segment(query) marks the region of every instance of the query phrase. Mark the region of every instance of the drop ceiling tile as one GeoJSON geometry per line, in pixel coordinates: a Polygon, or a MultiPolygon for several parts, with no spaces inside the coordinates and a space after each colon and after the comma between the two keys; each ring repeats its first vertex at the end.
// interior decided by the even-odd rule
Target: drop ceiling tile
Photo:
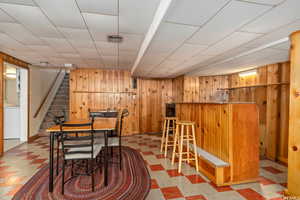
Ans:
{"type": "Polygon", "coordinates": [[[66,39],[50,38],[40,38],[42,39],[57,52],[60,53],[76,53],[76,51],[70,44],[66,39]]]}
{"type": "Polygon", "coordinates": [[[229,0],[191,0],[186,1],[182,0],[174,0],[170,6],[164,20],[166,21],[185,24],[193,25],[197,26],[201,26],[205,23],[223,7],[229,0]]]}
{"type": "Polygon", "coordinates": [[[41,55],[50,55],[57,54],[50,46],[44,45],[27,45],[27,47],[41,55]]]}
{"type": "Polygon", "coordinates": [[[267,33],[279,27],[290,23],[294,21],[295,20],[300,19],[300,14],[299,10],[300,6],[300,1],[298,0],[287,0],[282,4],[274,8],[270,11],[265,14],[246,26],[242,29],[244,31],[260,33],[267,33]]]}
{"type": "Polygon", "coordinates": [[[184,60],[198,53],[200,53],[204,51],[207,47],[208,46],[202,45],[197,45],[187,44],[188,43],[184,44],[172,54],[169,58],[169,59],[178,60],[184,60]]]}
{"type": "Polygon", "coordinates": [[[28,47],[18,42],[7,35],[3,33],[0,33],[0,42],[1,46],[9,49],[16,50],[20,50],[18,51],[25,50],[23,51],[28,50],[29,50],[28,47]]]}
{"type": "Polygon", "coordinates": [[[35,6],[35,3],[31,0],[0,0],[0,3],[6,3],[15,4],[26,5],[31,6],[35,6]]]}
{"type": "Polygon", "coordinates": [[[120,0],[120,32],[128,33],[133,34],[146,34],[147,31],[152,22],[154,16],[160,2],[160,0],[120,0]]]}
{"type": "Polygon", "coordinates": [[[202,53],[212,55],[217,55],[225,52],[229,50],[239,46],[252,40],[262,35],[260,34],[251,33],[241,32],[236,32],[227,37],[223,40],[210,47],[205,51],[202,53]]]}
{"type": "Polygon", "coordinates": [[[166,41],[161,41],[155,40],[157,41],[152,41],[148,47],[147,52],[149,52],[151,54],[155,53],[153,54],[162,53],[169,54],[176,50],[180,45],[181,44],[180,41],[172,41],[174,42],[166,41]]]}
{"type": "Polygon", "coordinates": [[[257,3],[271,5],[277,5],[283,2],[284,1],[286,0],[246,0],[249,2],[257,3]]]}
{"type": "Polygon", "coordinates": [[[117,17],[115,16],[103,15],[87,13],[82,13],[83,16],[87,23],[88,27],[90,30],[94,40],[99,41],[105,41],[107,40],[107,36],[113,34],[117,34],[117,17]]]}
{"type": "Polygon", "coordinates": [[[245,46],[249,48],[257,48],[257,47],[265,45],[284,38],[289,37],[289,36],[291,33],[300,29],[300,20],[299,20],[294,21],[294,22],[284,26],[260,37],[244,45],[245,46]]]}
{"type": "Polygon", "coordinates": [[[14,23],[15,21],[13,18],[8,15],[2,10],[0,8],[0,22],[7,22],[14,23]]]}
{"type": "Polygon", "coordinates": [[[118,15],[118,0],[100,0],[102,1],[96,0],[76,0],[79,7],[82,13],[83,12],[92,13],[96,13],[104,15],[118,15]]]}
{"type": "Polygon", "coordinates": [[[75,49],[84,48],[95,48],[94,42],[92,41],[76,40],[68,40],[75,49]]]}
{"type": "Polygon", "coordinates": [[[87,48],[82,48],[80,49],[79,50],[79,55],[80,53],[81,57],[86,58],[92,58],[97,59],[95,58],[100,58],[100,57],[96,49],[94,47],[93,49],[87,48]]]}
{"type": "Polygon", "coordinates": [[[67,39],[78,40],[91,40],[91,37],[89,31],[86,29],[82,29],[66,28],[58,28],[58,29],[67,39]]]}
{"type": "Polygon", "coordinates": [[[43,45],[44,43],[42,40],[35,36],[21,25],[22,24],[12,23],[0,23],[0,27],[1,31],[2,31],[9,35],[16,40],[26,45],[43,45]]]}
{"type": "Polygon", "coordinates": [[[289,40],[288,42],[286,42],[279,44],[275,46],[273,46],[270,48],[282,50],[286,50],[289,51],[290,49],[291,44],[289,40]]]}
{"type": "Polygon", "coordinates": [[[8,4],[0,3],[0,8],[16,19],[16,20],[22,24],[29,30],[37,36],[46,37],[53,37],[60,38],[61,36],[57,31],[55,27],[51,24],[47,18],[38,7],[28,6],[19,5],[13,4],[8,4]]]}
{"type": "Polygon", "coordinates": [[[177,41],[182,42],[190,37],[197,31],[198,27],[194,26],[184,25],[171,23],[163,22],[159,27],[153,39],[153,40],[157,41],[158,40],[167,41],[171,43],[175,41],[177,41]]]}
{"type": "Polygon", "coordinates": [[[199,30],[189,41],[189,43],[192,43],[206,45],[211,45],[219,41],[240,28],[244,25],[263,13],[269,9],[270,9],[270,6],[259,5],[240,1],[232,1],[227,5],[210,21],[199,30]]]}
{"type": "Polygon", "coordinates": [[[145,66],[150,67],[155,66],[159,64],[165,59],[168,54],[164,53],[160,53],[154,54],[146,53],[144,57],[142,58],[140,63],[139,65],[142,69],[145,66]]]}
{"type": "Polygon", "coordinates": [[[38,5],[56,26],[60,27],[81,28],[85,28],[85,24],[75,1],[76,0],[50,0],[52,1],[46,0],[35,0],[35,1],[38,5]]]}

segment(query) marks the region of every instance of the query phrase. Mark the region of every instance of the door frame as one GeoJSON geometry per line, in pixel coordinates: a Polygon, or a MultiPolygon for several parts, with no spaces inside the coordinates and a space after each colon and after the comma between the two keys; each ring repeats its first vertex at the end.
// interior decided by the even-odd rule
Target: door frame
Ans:
{"type": "Polygon", "coordinates": [[[9,55],[2,52],[0,52],[0,74],[1,72],[0,79],[0,155],[1,157],[4,153],[4,91],[4,87],[3,89],[4,83],[4,62],[6,62],[15,65],[28,71],[28,80],[27,103],[27,110],[28,108],[27,115],[27,119],[28,117],[27,124],[28,129],[27,132],[27,141],[29,140],[30,128],[30,75],[29,64],[23,61],[9,55]]]}

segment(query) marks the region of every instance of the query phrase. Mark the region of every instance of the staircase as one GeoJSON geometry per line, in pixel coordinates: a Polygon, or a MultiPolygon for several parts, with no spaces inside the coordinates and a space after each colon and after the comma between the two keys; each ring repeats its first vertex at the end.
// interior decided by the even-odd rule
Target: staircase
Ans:
{"type": "Polygon", "coordinates": [[[44,135],[46,129],[54,125],[53,118],[54,116],[63,115],[63,111],[65,111],[66,115],[67,120],[68,119],[69,109],[69,75],[70,74],[66,73],[62,82],[51,104],[40,127],[40,132],[39,130],[40,135],[44,135]]]}

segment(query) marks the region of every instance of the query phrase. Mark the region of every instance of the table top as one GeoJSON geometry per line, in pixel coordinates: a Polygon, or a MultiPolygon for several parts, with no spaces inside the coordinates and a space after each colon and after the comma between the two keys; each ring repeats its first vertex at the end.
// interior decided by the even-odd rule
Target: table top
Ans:
{"type": "MultiPolygon", "coordinates": [[[[94,121],[94,129],[95,131],[114,130],[116,129],[116,126],[117,118],[99,118],[94,121]]],[[[64,131],[86,131],[90,130],[90,128],[89,126],[86,126],[82,127],[66,127],[65,126],[64,131]]],[[[71,120],[64,123],[68,124],[72,124],[85,123],[89,123],[92,121],[88,120],[71,120]]],[[[60,130],[60,126],[58,125],[54,125],[45,131],[50,133],[53,132],[59,132],[60,130]]]]}

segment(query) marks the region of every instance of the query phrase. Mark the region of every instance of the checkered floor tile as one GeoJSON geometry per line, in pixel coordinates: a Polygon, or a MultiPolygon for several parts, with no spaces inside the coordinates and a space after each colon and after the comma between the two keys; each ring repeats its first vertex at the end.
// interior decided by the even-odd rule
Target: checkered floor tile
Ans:
{"type": "MultiPolygon", "coordinates": [[[[160,136],[152,134],[139,135],[124,137],[123,144],[134,148],[140,152],[144,159],[148,167],[149,172],[151,176],[152,185],[147,200],[162,200],[166,199],[183,200],[219,200],[258,200],[262,199],[273,200],[277,200],[282,199],[282,191],[286,188],[287,172],[287,168],[277,163],[267,160],[261,160],[260,175],[259,182],[222,187],[218,187],[212,183],[204,176],[192,167],[186,164],[183,165],[181,174],[177,172],[177,166],[171,164],[170,153],[168,151],[168,157],[164,158],[163,154],[160,151],[160,136]]],[[[34,174],[42,167],[48,163],[48,138],[42,137],[30,144],[26,143],[18,146],[8,151],[0,159],[0,200],[10,200],[13,196],[30,178],[34,174]]]]}

